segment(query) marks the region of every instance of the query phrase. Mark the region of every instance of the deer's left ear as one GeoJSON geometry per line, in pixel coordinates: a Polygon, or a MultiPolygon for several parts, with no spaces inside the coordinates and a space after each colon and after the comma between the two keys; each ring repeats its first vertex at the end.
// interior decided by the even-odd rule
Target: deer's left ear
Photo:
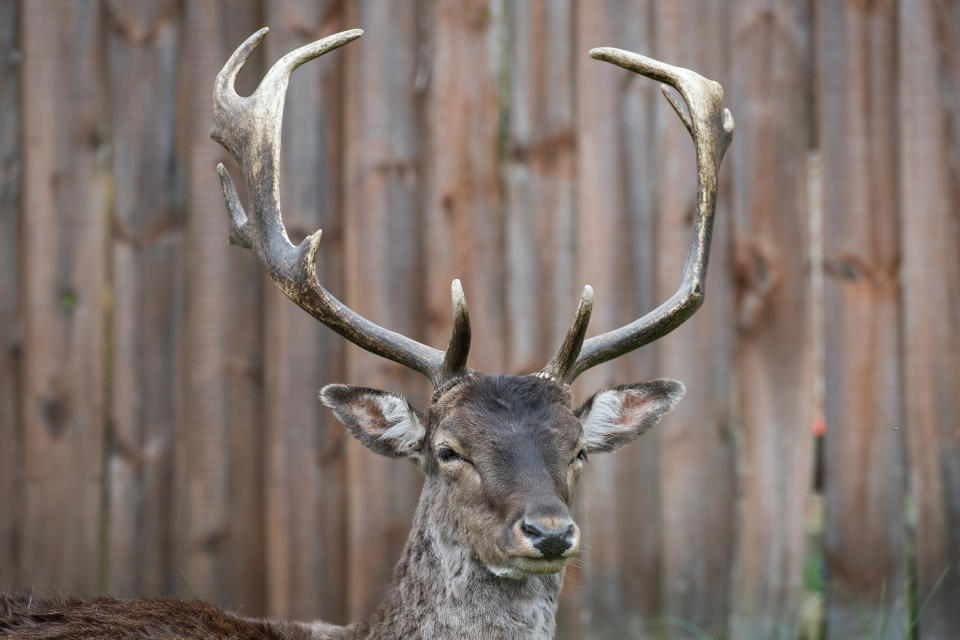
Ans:
{"type": "Polygon", "coordinates": [[[390,457],[415,456],[422,448],[425,432],[417,412],[401,394],[360,387],[338,384],[324,386],[320,393],[321,400],[363,445],[375,452],[390,457]]]}
{"type": "Polygon", "coordinates": [[[609,452],[631,442],[651,428],[671,409],[678,403],[685,393],[684,385],[676,380],[658,379],[647,382],[604,389],[598,392],[574,412],[579,418],[584,431],[587,452],[609,452]]]}

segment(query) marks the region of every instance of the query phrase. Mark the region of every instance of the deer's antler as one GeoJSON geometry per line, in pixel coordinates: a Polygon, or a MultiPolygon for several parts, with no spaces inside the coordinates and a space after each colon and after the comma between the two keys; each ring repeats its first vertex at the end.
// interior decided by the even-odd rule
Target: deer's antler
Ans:
{"type": "Polygon", "coordinates": [[[454,324],[449,347],[443,352],[386,329],[357,314],[334,297],[318,282],[315,261],[321,234],[319,230],[295,246],[289,240],[281,216],[279,192],[279,167],[282,115],[289,78],[294,69],[317,57],[351,42],[363,35],[361,30],[345,31],[301,47],[285,55],[271,67],[252,96],[242,97],[235,92],[235,79],[243,64],[268,31],[265,27],[248,38],[232,55],[216,78],[214,90],[214,122],[211,134],[240,164],[247,189],[251,214],[247,216],[230,175],[221,163],[218,170],[231,223],[230,241],[254,250],[272,278],[287,296],[318,320],[360,347],[413,369],[428,377],[436,388],[465,372],[470,343],[470,324],[464,295],[458,279],[452,285],[454,324]]]}
{"type": "Polygon", "coordinates": [[[679,326],[695,313],[703,302],[711,236],[716,202],[719,165],[733,136],[734,124],[730,111],[722,107],[723,91],[720,85],[687,69],[673,66],[638,54],[614,48],[599,48],[589,51],[593,58],[609,62],[669,85],[678,91],[683,101],[679,102],[665,85],[660,88],[694,140],[697,166],[697,195],[692,244],[687,256],[679,289],[665,302],[649,313],[627,325],[584,341],[592,304],[592,289],[586,287],[573,323],[563,344],[548,364],[539,374],[568,384],[586,370],[656,340],[679,326]]]}

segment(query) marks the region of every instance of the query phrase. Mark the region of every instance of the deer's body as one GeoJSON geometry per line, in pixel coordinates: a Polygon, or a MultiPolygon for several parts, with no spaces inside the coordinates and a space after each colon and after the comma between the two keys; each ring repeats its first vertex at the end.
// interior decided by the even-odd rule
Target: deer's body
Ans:
{"type": "Polygon", "coordinates": [[[331,384],[321,391],[322,400],[361,443],[381,455],[410,458],[426,476],[411,532],[384,602],[369,620],[343,627],[320,623],[290,623],[250,619],[226,613],[203,603],[169,599],[91,600],[0,597],[0,632],[23,640],[125,638],[292,640],[301,638],[371,640],[546,640],[553,637],[557,603],[565,567],[579,552],[580,531],[570,515],[576,487],[589,454],[610,452],[634,440],[655,424],[684,394],[679,381],[659,380],[602,389],[575,410],[569,385],[584,370],[637,348],[676,328],[698,309],[703,296],[719,164],[733,131],[732,117],[722,107],[721,86],[689,71],[616,49],[596,49],[591,55],[672,85],[686,104],[666,94],[696,143],[698,170],[697,204],[692,241],[679,290],[657,309],[624,327],[584,340],[592,305],[592,289],[586,287],[567,337],[544,369],[527,376],[487,375],[467,369],[471,327],[459,281],[453,282],[454,322],[449,347],[443,352],[382,328],[352,311],[318,284],[315,259],[321,235],[315,232],[295,247],[289,240],[280,215],[279,172],[281,119],[288,77],[297,66],[360,37],[360,30],[343,32],[292,51],[274,64],[252,96],[239,97],[232,86],[242,64],[267,32],[263,28],[240,46],[217,77],[214,92],[214,125],[211,135],[241,163],[250,201],[248,215],[225,168],[218,168],[231,221],[231,240],[253,249],[281,289],[314,317],[359,346],[425,374],[436,388],[430,407],[420,412],[398,393],[331,384]]]}
{"type": "Polygon", "coordinates": [[[15,596],[0,596],[0,637],[6,636],[22,640],[98,640],[115,639],[164,640],[195,639],[300,640],[315,637],[309,629],[303,626],[241,618],[219,610],[202,601],[187,601],[169,598],[151,598],[132,600],[101,598],[86,600],[68,597],[42,597],[26,594],[15,596]]]}
{"type": "Polygon", "coordinates": [[[26,595],[0,598],[0,636],[11,634],[19,640],[106,640],[162,640],[239,640],[373,640],[462,639],[545,640],[553,638],[555,612],[562,579],[561,573],[533,576],[523,580],[494,576],[464,548],[442,542],[442,535],[429,523],[430,500],[424,499],[418,508],[413,530],[395,572],[396,581],[383,604],[369,620],[343,627],[328,624],[270,621],[242,617],[219,610],[205,602],[158,598],[136,600],[56,598],[45,598],[26,595]]]}

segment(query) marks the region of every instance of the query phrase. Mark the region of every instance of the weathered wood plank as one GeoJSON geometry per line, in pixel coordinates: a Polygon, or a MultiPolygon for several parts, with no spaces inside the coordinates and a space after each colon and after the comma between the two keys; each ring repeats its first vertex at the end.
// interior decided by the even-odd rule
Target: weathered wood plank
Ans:
{"type": "Polygon", "coordinates": [[[576,275],[576,201],[574,187],[576,153],[573,31],[575,18],[573,4],[567,0],[537,0],[533,2],[508,4],[505,11],[507,51],[500,53],[506,77],[501,103],[506,115],[506,135],[503,156],[505,240],[507,255],[506,290],[506,319],[507,371],[526,374],[544,366],[564,337],[570,321],[568,313],[578,298],[576,275]]]}
{"type": "Polygon", "coordinates": [[[177,376],[175,357],[178,324],[177,305],[183,274],[176,266],[182,258],[182,179],[175,141],[179,103],[179,37],[177,4],[146,1],[130,3],[108,3],[105,8],[108,34],[105,75],[112,145],[111,168],[114,198],[111,222],[112,341],[109,389],[110,433],[108,472],[107,592],[119,596],[168,593],[172,587],[170,498],[172,489],[174,404],[177,376]]]}
{"type": "Polygon", "coordinates": [[[806,179],[807,150],[811,136],[811,17],[809,5],[784,1],[739,0],[730,15],[731,69],[726,91],[727,101],[739,125],[726,161],[734,181],[731,202],[736,290],[737,363],[740,421],[738,469],[741,494],[729,638],[760,639],[796,636],[803,577],[806,507],[812,485],[813,364],[806,179]]]}
{"type": "Polygon", "coordinates": [[[183,21],[183,57],[190,62],[184,66],[183,90],[185,142],[182,161],[188,172],[186,191],[186,241],[183,248],[185,272],[190,275],[183,281],[183,300],[178,359],[180,380],[176,422],[175,506],[177,518],[174,559],[177,570],[175,592],[222,602],[228,592],[229,564],[237,560],[227,555],[231,530],[229,426],[223,376],[226,360],[225,334],[227,301],[230,296],[224,206],[214,168],[222,153],[207,136],[212,110],[211,83],[236,42],[225,43],[221,14],[216,3],[187,3],[183,21]]]}
{"type": "Polygon", "coordinates": [[[423,137],[424,241],[429,253],[425,274],[427,305],[427,333],[433,345],[445,349],[450,337],[451,311],[450,281],[458,277],[462,281],[470,310],[473,346],[469,366],[482,371],[502,371],[505,363],[503,290],[504,286],[503,235],[497,154],[499,33],[490,0],[441,0],[429,4],[424,20],[430,39],[429,60],[425,67],[424,119],[427,124],[423,137]]]}
{"type": "Polygon", "coordinates": [[[0,584],[5,588],[19,586],[23,487],[22,480],[22,432],[20,426],[22,342],[21,302],[21,248],[20,243],[23,148],[21,106],[21,81],[20,2],[16,0],[0,0],[0,442],[5,443],[0,449],[0,498],[5,506],[0,511],[0,584]]]}
{"type": "Polygon", "coordinates": [[[956,46],[960,29],[960,9],[939,2],[901,3],[898,10],[899,78],[899,141],[901,274],[903,321],[902,343],[903,391],[906,412],[905,433],[909,446],[912,500],[916,510],[916,610],[911,612],[911,624],[919,618],[919,638],[960,638],[960,478],[957,474],[957,462],[960,458],[960,303],[960,223],[956,214],[960,209],[960,166],[956,161],[960,148],[957,131],[960,108],[960,54],[956,46]]]}
{"type": "Polygon", "coordinates": [[[108,190],[105,168],[104,88],[100,72],[103,33],[99,3],[90,1],[63,4],[29,3],[22,4],[23,80],[23,139],[25,148],[23,208],[31,213],[22,220],[24,332],[23,409],[25,505],[23,515],[22,566],[30,569],[29,583],[37,589],[61,589],[81,595],[96,592],[100,565],[101,490],[104,412],[104,300],[108,190]]]}
{"type": "MultiPolygon", "coordinates": [[[[265,345],[267,456],[267,529],[270,615],[337,622],[346,622],[346,564],[344,555],[346,526],[345,430],[317,400],[317,391],[325,384],[343,381],[343,339],[302,311],[271,284],[266,292],[265,345]]],[[[320,227],[324,236],[317,262],[320,281],[332,291],[343,291],[342,164],[342,76],[346,53],[340,49],[304,67],[293,76],[285,108],[281,190],[286,227],[296,243],[320,227]]],[[[344,29],[339,2],[288,1],[268,4],[265,22],[272,28],[266,42],[270,62],[294,48],[344,29]]],[[[364,46],[364,40],[351,46],[364,46]]]]}
{"type": "MultiPolygon", "coordinates": [[[[225,329],[222,338],[225,342],[222,381],[224,387],[226,419],[229,426],[229,503],[230,533],[223,553],[228,557],[226,587],[220,601],[246,615],[262,616],[268,614],[265,548],[266,517],[264,504],[265,456],[264,327],[264,288],[267,283],[261,265],[252,252],[238,248],[227,248],[227,288],[225,329]]],[[[222,64],[237,45],[264,24],[260,0],[220,0],[221,30],[223,34],[222,64]]],[[[263,76],[265,55],[262,46],[248,59],[237,80],[237,92],[249,96],[263,76]]],[[[239,177],[241,173],[225,150],[213,143],[220,160],[227,163],[233,175],[239,177]]],[[[227,215],[221,203],[220,238],[227,232],[227,215]]]]}
{"type": "MultiPolygon", "coordinates": [[[[345,271],[347,304],[361,314],[396,331],[423,340],[424,274],[421,203],[421,140],[417,106],[427,70],[422,66],[417,12],[410,4],[363,1],[348,4],[345,27],[362,26],[366,35],[346,50],[346,71],[344,200],[346,244],[345,271]]],[[[351,621],[367,616],[379,602],[406,538],[420,485],[419,473],[410,463],[382,459],[348,438],[347,453],[348,494],[347,607],[351,621]]],[[[347,382],[406,393],[412,404],[423,407],[430,396],[420,376],[351,346],[347,347],[347,382]]]]}
{"type": "MultiPolygon", "coordinates": [[[[723,636],[728,624],[733,539],[735,527],[735,494],[734,447],[731,423],[734,361],[733,298],[730,264],[730,201],[725,178],[730,167],[722,169],[705,304],[691,320],[657,344],[657,373],[684,381],[688,395],[661,430],[660,480],[663,510],[663,613],[672,623],[669,636],[687,637],[680,625],[694,625],[712,636],[723,636]]],[[[657,102],[658,148],[662,153],[658,178],[656,298],[663,301],[677,289],[691,238],[691,223],[696,191],[696,170],[690,137],[669,105],[662,99],[657,102]]],[[[660,1],[655,9],[656,58],[691,69],[724,85],[728,84],[727,7],[720,3],[660,1]]]]}
{"type": "MultiPolygon", "coordinates": [[[[658,148],[654,118],[657,83],[588,57],[587,50],[600,46],[615,46],[653,56],[652,3],[644,1],[579,4],[576,29],[577,145],[578,258],[580,283],[590,283],[596,292],[591,334],[607,331],[634,320],[655,306],[655,268],[656,168],[664,159],[658,148]]],[[[635,444],[611,456],[594,456],[583,481],[584,551],[581,622],[583,638],[619,638],[646,633],[646,619],[660,615],[662,605],[660,584],[662,576],[658,446],[661,431],[674,429],[669,420],[635,444]]],[[[588,372],[577,382],[582,400],[603,386],[639,381],[663,373],[652,366],[654,350],[646,348],[588,372]]],[[[560,315],[563,323],[569,323],[573,301],[572,290],[560,315]]]]}
{"type": "Polygon", "coordinates": [[[905,627],[904,511],[902,432],[893,428],[902,422],[902,386],[899,356],[898,268],[899,264],[896,176],[896,93],[894,69],[896,65],[895,3],[847,3],[828,1],[817,5],[816,43],[817,52],[818,144],[823,158],[824,243],[826,315],[825,344],[827,430],[824,446],[826,519],[824,541],[828,579],[827,633],[829,638],[901,638],[905,627]]]}

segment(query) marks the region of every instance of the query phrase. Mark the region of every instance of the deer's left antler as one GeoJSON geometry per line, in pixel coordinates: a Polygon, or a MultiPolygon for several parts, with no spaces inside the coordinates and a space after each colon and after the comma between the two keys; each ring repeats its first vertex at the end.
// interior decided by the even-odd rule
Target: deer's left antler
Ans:
{"type": "Polygon", "coordinates": [[[567,337],[553,358],[539,374],[568,384],[587,369],[636,349],[661,337],[681,325],[699,309],[704,299],[705,282],[717,192],[719,166],[733,135],[734,123],[731,113],[722,106],[723,90],[720,85],[688,69],[672,66],[638,54],[614,48],[597,48],[590,51],[592,58],[609,62],[659,81],[676,89],[684,103],[679,102],[665,85],[660,87],[663,92],[694,140],[697,166],[697,194],[692,243],[687,256],[679,289],[667,301],[634,322],[584,341],[592,305],[593,292],[589,286],[585,289],[567,337]]]}

